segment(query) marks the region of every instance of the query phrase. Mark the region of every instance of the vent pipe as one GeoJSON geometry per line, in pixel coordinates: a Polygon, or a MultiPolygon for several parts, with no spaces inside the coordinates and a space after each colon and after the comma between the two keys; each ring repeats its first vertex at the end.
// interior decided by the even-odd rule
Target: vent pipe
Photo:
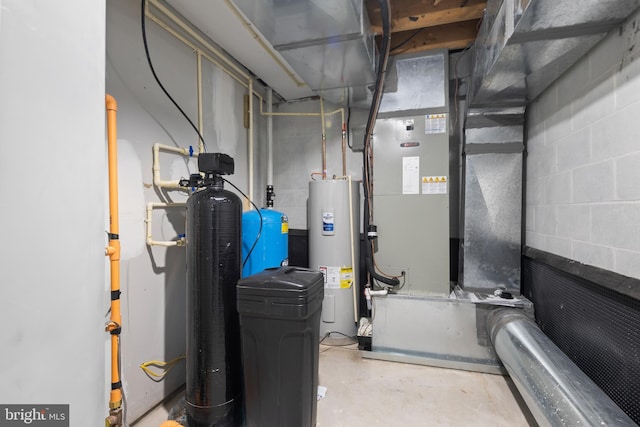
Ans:
{"type": "Polygon", "coordinates": [[[496,352],[510,375],[527,405],[540,426],[635,426],[636,424],[582,371],[543,333],[532,320],[519,310],[513,309],[499,309],[490,314],[487,323],[488,331],[496,352]]]}

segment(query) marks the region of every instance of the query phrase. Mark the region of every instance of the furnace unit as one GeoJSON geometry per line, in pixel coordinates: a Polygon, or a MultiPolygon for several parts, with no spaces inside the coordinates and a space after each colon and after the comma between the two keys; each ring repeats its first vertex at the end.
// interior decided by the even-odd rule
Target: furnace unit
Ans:
{"type": "Polygon", "coordinates": [[[378,119],[375,124],[373,141],[374,161],[373,184],[373,222],[378,228],[378,250],[375,255],[376,263],[382,272],[399,277],[404,272],[398,293],[425,296],[447,296],[449,292],[449,144],[447,113],[403,117],[378,119]]]}

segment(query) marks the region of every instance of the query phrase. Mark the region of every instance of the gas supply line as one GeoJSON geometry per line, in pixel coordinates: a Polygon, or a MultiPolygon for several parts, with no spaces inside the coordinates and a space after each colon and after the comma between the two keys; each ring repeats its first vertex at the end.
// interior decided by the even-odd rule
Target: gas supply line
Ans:
{"type": "Polygon", "coordinates": [[[110,287],[111,293],[110,318],[105,327],[106,331],[111,335],[111,387],[109,403],[109,416],[105,419],[106,426],[121,426],[123,421],[123,404],[122,384],[120,376],[120,336],[122,328],[122,323],[120,307],[120,255],[118,193],[117,160],[117,103],[114,97],[106,93],[105,101],[107,120],[108,166],[109,196],[109,212],[110,224],[108,245],[105,249],[105,254],[110,260],[110,287]]]}

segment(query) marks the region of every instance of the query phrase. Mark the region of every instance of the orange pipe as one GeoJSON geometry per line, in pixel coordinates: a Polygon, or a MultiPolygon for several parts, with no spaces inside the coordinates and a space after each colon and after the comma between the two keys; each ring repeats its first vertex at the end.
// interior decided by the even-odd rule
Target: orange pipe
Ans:
{"type": "Polygon", "coordinates": [[[110,320],[107,325],[106,330],[111,333],[111,376],[112,388],[110,395],[109,408],[116,409],[122,405],[122,396],[119,367],[119,337],[121,325],[120,298],[120,252],[118,206],[117,156],[117,127],[116,123],[117,105],[115,98],[107,94],[106,99],[107,121],[108,159],[109,194],[109,210],[110,220],[109,245],[106,249],[106,254],[110,259],[111,293],[111,309],[110,320]]]}

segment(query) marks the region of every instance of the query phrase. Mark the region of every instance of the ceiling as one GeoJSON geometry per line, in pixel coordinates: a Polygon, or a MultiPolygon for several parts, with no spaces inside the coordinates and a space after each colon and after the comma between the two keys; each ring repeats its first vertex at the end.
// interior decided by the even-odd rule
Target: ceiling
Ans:
{"type": "MultiPolygon", "coordinates": [[[[480,20],[486,7],[487,0],[390,0],[391,12],[391,55],[406,53],[411,53],[443,48],[453,50],[463,49],[467,47],[475,40],[480,24],[480,20]]],[[[382,25],[379,2],[375,0],[366,0],[366,7],[371,25],[371,31],[377,34],[382,34],[382,25]]]]}

